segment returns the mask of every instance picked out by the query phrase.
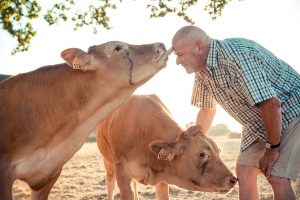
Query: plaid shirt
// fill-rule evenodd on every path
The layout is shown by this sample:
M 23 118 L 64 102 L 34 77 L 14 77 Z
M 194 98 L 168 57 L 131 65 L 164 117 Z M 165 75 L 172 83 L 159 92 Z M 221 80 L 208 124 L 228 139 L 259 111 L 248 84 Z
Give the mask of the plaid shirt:
M 258 139 L 265 141 L 265 131 L 259 109 L 256 103 L 275 97 L 279 98 L 281 102 L 282 122 L 282 131 L 294 120 L 299 117 L 300 109 L 300 75 L 287 64 L 275 56 L 270 52 L 255 42 L 249 40 L 234 38 L 236 39 L 216 40 L 211 40 L 210 48 L 207 63 L 207 70 L 196 72 L 191 104 L 195 106 L 205 108 L 214 107 L 217 103 L 243 126 L 242 134 L 241 151 L 243 151 Z

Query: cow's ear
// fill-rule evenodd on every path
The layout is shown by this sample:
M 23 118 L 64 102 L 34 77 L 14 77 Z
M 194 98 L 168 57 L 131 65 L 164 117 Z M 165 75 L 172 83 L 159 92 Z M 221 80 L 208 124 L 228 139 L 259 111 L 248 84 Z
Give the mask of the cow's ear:
M 154 141 L 150 143 L 149 147 L 152 153 L 155 153 L 153 154 L 157 155 L 157 159 L 162 160 L 167 160 L 171 161 L 176 156 L 174 155 L 179 155 L 183 153 L 183 149 L 181 145 L 176 145 L 179 144 L 175 142 L 171 143 L 166 142 L 162 141 Z
M 188 138 L 196 136 L 204 135 L 204 133 L 202 127 L 198 125 L 194 125 L 196 126 L 192 126 L 187 129 L 183 134 L 184 139 L 185 138 Z
M 77 69 L 85 71 L 89 70 L 93 70 L 93 68 L 90 62 L 90 55 L 82 50 L 77 48 L 70 48 L 61 52 L 61 57 L 66 61 L 68 65 L 74 69 Z

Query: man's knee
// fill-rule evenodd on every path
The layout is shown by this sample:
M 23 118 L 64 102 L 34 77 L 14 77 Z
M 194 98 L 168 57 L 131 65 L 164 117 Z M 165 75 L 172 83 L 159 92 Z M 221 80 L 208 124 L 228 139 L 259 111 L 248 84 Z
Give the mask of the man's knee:
M 248 182 L 248 181 L 255 180 L 256 182 L 256 178 L 259 171 L 256 167 L 253 166 L 239 165 L 237 163 L 236 168 L 236 173 L 239 181 L 244 181 L 244 180 Z
M 273 176 L 272 175 L 267 179 L 269 183 L 273 186 L 284 186 L 291 185 L 291 183 L 289 179 L 283 177 Z

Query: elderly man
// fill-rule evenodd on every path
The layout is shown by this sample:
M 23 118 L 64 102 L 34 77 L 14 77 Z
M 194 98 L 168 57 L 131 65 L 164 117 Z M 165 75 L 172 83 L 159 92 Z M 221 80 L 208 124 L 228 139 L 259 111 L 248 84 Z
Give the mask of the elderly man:
M 241 146 L 241 151 L 236 164 L 236 171 L 239 182 L 239 198 L 253 200 L 259 199 L 257 184 L 257 176 L 260 171 L 266 176 L 273 189 L 275 200 L 284 199 L 296 199 L 290 180 L 295 180 L 300 173 L 300 75 L 286 63 L 279 59 L 266 49 L 253 41 L 239 38 L 220 40 L 212 39 L 200 28 L 193 26 L 185 26 L 177 31 L 173 38 L 172 43 L 174 52 L 177 57 L 176 63 L 182 65 L 189 74 L 195 72 L 195 79 L 192 97 L 192 104 L 200 108 L 196 121 L 207 133 L 216 111 L 215 107 L 216 103 L 220 104 L 225 110 L 243 126 Z

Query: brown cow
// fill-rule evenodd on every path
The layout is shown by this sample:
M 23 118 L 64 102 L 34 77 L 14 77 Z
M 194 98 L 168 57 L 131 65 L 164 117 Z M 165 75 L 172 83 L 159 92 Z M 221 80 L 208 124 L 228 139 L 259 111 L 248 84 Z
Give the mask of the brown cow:
M 47 199 L 50 191 L 61 171 L 63 166 L 83 145 L 94 128 L 110 113 L 122 103 L 140 86 L 166 65 L 168 55 L 163 44 L 159 43 L 144 45 L 130 45 L 123 42 L 114 41 L 90 47 L 87 53 L 79 49 L 71 48 L 62 52 L 61 56 L 67 63 L 43 67 L 31 72 L 18 75 L 4 80 L 0 85 L 0 200 L 12 200 L 12 186 L 15 179 L 19 179 L 24 181 L 32 188 L 31 199 Z
M 121 199 L 125 200 L 137 199 L 136 189 L 133 194 L 130 186 L 132 179 L 143 184 L 156 186 L 156 199 L 164 200 L 168 199 L 168 184 L 172 184 L 185 189 L 197 191 L 217 192 L 222 193 L 228 192 L 235 184 L 237 180 L 220 159 L 219 150 L 215 142 L 204 134 L 199 126 L 193 126 L 185 131 L 172 119 L 170 114 L 166 107 L 155 94 L 146 96 L 131 96 L 128 101 L 111 114 L 98 126 L 97 137 L 97 144 L 102 155 L 106 172 L 106 179 L 108 194 L 108 200 L 112 200 L 115 182 L 116 180 L 120 190 Z

